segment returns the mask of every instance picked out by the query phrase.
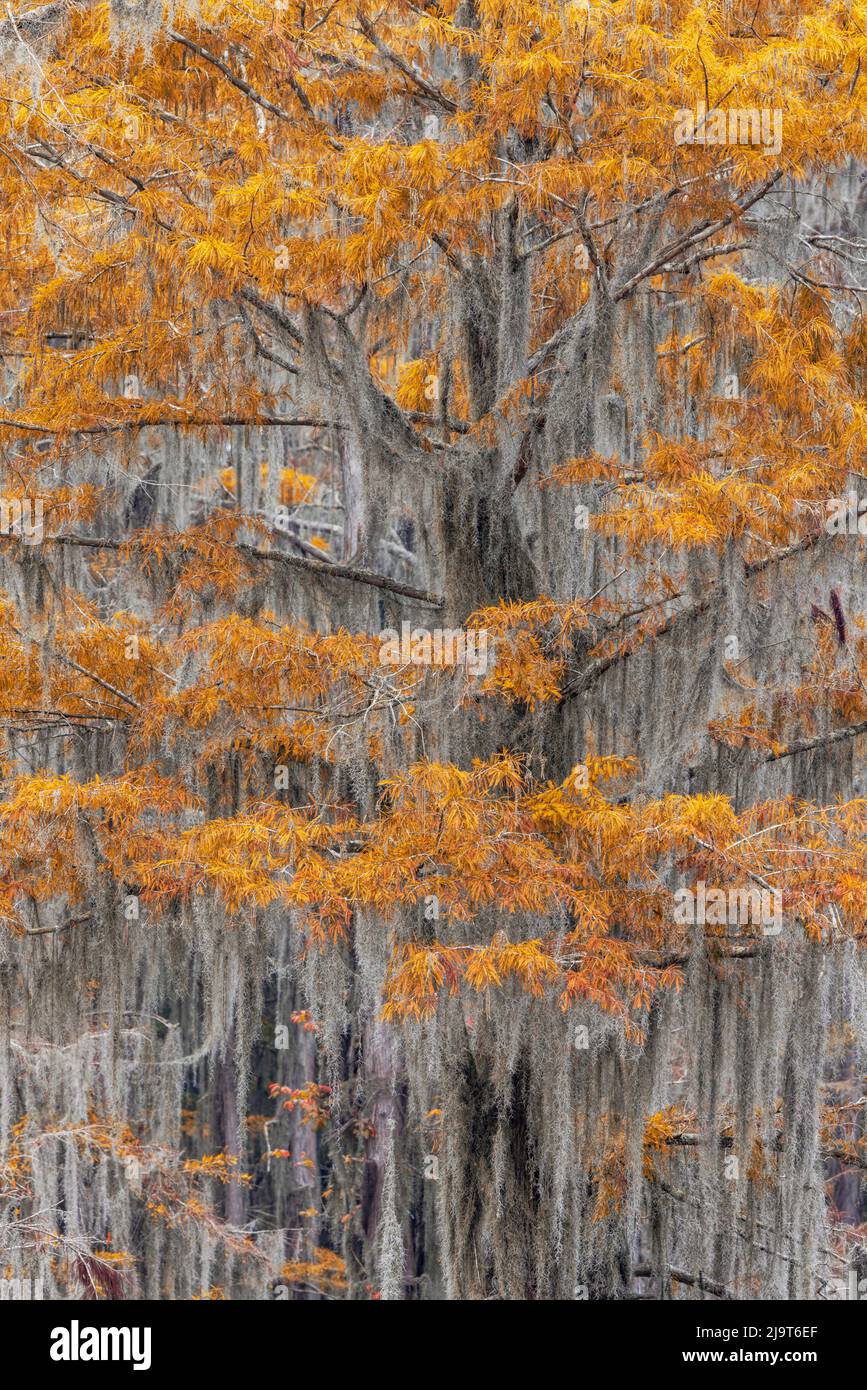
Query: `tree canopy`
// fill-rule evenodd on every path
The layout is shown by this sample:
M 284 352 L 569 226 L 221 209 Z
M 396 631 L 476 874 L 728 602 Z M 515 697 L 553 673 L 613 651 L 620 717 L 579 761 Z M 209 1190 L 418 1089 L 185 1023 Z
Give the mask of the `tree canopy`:
M 0 1232 L 16 1276 L 38 1273 L 56 1297 L 534 1298 L 827 1297 L 858 1263 L 864 1228 L 867 886 L 867 469 L 865 5 L 842 0 L 540 0 L 276 0 L 14 2 L 0 22 L 0 340 L 5 382 L 0 418 Z

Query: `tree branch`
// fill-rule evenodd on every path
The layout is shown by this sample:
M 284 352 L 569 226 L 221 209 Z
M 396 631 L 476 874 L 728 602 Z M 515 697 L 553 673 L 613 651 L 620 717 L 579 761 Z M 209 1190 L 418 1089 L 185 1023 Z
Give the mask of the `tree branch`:
M 765 761 L 770 763 L 779 760 L 818 748 L 823 748 L 844 740 L 848 738 L 853 738 L 867 731 L 867 719 L 857 724 L 833 732 L 823 736 L 795 741 L 779 752 L 771 752 L 766 755 Z
M 291 113 L 273 103 L 254 89 L 248 82 L 234 73 L 223 60 L 175 30 L 168 30 L 166 37 L 181 45 L 218 69 L 231 84 L 251 99 L 254 103 L 282 120 L 292 121 Z
M 436 608 L 444 607 L 445 601 L 443 596 L 406 584 L 368 570 L 325 560 L 321 561 L 264 549 L 240 542 L 234 547 L 251 559 L 280 565 L 327 578 L 337 578 L 377 588 L 416 600 Z M 118 551 L 131 542 L 104 538 L 93 538 L 73 536 L 45 537 L 43 544 L 54 544 L 112 551 Z
M 26 422 L 0 417 L 0 427 L 47 435 L 78 435 L 97 436 L 162 427 L 189 428 L 245 427 L 251 428 L 280 426 L 345 428 L 343 422 L 309 417 L 283 417 L 277 416 L 243 417 L 226 416 L 214 418 L 187 418 L 163 417 L 127 421 L 108 425 L 59 427 Z
M 415 70 L 408 62 L 395 52 L 377 35 L 373 26 L 359 10 L 356 16 L 361 29 L 367 39 L 387 61 L 397 68 L 420 93 L 450 113 L 455 113 L 459 109 L 457 104 Z
M 763 182 L 743 203 L 737 204 L 730 214 L 714 222 L 702 224 L 691 232 L 685 234 L 659 252 L 651 261 L 640 270 L 634 273 L 623 283 L 612 291 L 612 298 L 616 302 L 628 296 L 644 280 L 667 267 L 673 259 L 728 227 L 767 194 L 783 176 L 784 170 L 779 170 Z
M 61 932 L 92 921 L 92 913 L 81 917 L 71 919 L 55 926 L 38 928 L 24 929 L 23 936 L 31 937 L 54 934 Z
M 701 1291 L 710 1293 L 719 1298 L 729 1300 L 733 1299 L 733 1294 L 723 1285 L 706 1277 L 703 1273 L 693 1274 L 670 1266 L 667 1272 L 669 1277 L 676 1282 L 685 1285 L 698 1287 Z M 634 1267 L 632 1271 L 633 1278 L 653 1278 L 662 1277 L 648 1264 L 642 1264 Z

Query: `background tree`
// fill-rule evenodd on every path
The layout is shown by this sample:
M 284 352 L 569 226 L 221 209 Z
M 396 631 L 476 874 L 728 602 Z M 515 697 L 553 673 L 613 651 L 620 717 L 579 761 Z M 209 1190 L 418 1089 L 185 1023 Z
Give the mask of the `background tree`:
M 52 1296 L 259 1297 L 820 1297 L 857 1265 L 862 1206 L 867 677 L 864 563 L 864 90 L 865 5 L 839 3 L 343 3 L 90 4 L 61 0 L 2 21 L 2 471 L 2 1043 L 3 1231 L 12 1268 L 38 1270 Z M 676 909 L 702 883 L 727 903 L 696 925 Z M 433 660 L 433 632 L 454 631 L 481 660 Z M 746 911 L 752 893 L 781 894 L 781 931 Z

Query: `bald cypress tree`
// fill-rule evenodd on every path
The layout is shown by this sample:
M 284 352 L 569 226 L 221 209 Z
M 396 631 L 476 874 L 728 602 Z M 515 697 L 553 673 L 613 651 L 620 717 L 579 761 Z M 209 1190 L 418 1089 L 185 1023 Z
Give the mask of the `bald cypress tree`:
M 0 22 L 5 99 L 0 108 L 2 418 L 0 918 L 0 1236 L 15 1277 L 41 1279 L 48 1296 L 407 1299 L 824 1298 L 849 1285 L 862 1218 L 867 679 L 865 620 L 864 6 L 817 3 L 476 3 L 94 4 L 60 0 Z

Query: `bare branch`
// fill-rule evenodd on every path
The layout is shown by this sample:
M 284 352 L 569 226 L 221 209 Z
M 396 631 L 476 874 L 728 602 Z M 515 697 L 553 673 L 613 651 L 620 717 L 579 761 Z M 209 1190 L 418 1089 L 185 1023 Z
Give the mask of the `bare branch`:
M 326 578 L 337 578 L 377 588 L 413 599 L 436 608 L 444 608 L 445 601 L 443 596 L 400 582 L 364 569 L 325 560 L 316 560 L 264 549 L 244 543 L 237 543 L 235 548 L 251 559 L 285 566 Z M 130 542 L 112 539 L 70 536 L 45 537 L 43 543 L 113 551 L 119 550 Z

